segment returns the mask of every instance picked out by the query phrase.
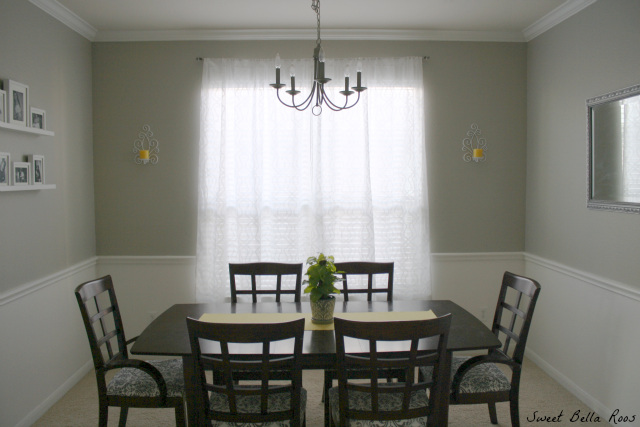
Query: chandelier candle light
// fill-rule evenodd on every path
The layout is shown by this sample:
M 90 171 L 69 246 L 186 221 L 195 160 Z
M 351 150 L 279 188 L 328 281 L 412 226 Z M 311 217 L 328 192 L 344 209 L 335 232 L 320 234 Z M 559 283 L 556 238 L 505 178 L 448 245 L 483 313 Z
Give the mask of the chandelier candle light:
M 276 83 L 269 85 L 276 89 L 278 100 L 287 107 L 294 108 L 299 111 L 304 111 L 313 103 L 312 113 L 317 116 L 322 113 L 322 105 L 326 102 L 327 107 L 334 111 L 339 111 L 351 108 L 357 104 L 360 99 L 360 93 L 368 89 L 361 86 L 362 61 L 358 60 L 356 68 L 357 76 L 357 85 L 349 90 L 349 79 L 350 75 L 349 64 L 345 68 L 344 74 L 345 80 L 345 89 L 339 92 L 345 96 L 344 106 L 340 106 L 331 101 L 325 92 L 324 85 L 332 80 L 324 75 L 325 58 L 324 51 L 321 45 L 320 26 L 320 0 L 312 0 L 311 8 L 317 13 L 317 45 L 314 51 L 313 57 L 314 63 L 314 81 L 309 96 L 302 102 L 296 105 L 295 96 L 301 92 L 295 89 L 295 68 L 292 64 L 290 68 L 291 85 L 291 89 L 286 91 L 291 97 L 291 104 L 288 104 L 280 98 L 279 90 L 287 85 L 281 83 L 280 78 L 281 60 L 279 54 L 275 58 L 276 78 Z M 358 93 L 357 99 L 349 106 L 349 96 L 356 92 Z

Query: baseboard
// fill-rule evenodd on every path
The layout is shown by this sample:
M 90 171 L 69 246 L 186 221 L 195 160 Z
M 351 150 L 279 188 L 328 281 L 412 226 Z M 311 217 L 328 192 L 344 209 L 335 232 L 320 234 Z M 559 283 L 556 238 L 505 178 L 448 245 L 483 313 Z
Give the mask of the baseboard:
M 529 349 L 525 349 L 525 356 L 528 358 L 552 378 L 556 381 L 586 405 L 597 413 L 605 421 L 609 419 L 613 412 L 599 401 L 577 385 L 567 377 L 560 372 L 535 353 Z
M 32 425 L 54 405 L 59 400 L 85 376 L 89 371 L 93 369 L 93 361 L 91 359 L 84 365 L 48 397 L 43 401 L 23 419 L 19 423 L 14 426 L 16 427 L 28 427 Z

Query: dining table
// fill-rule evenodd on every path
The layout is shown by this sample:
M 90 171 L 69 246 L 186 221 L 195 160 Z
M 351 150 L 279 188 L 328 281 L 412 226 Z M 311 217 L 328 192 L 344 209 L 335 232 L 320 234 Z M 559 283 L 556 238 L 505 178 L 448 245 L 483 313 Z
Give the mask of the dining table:
M 310 302 L 260 302 L 256 303 L 203 303 L 175 304 L 160 315 L 147 326 L 137 339 L 131 349 L 131 354 L 151 356 L 176 356 L 182 358 L 185 382 L 185 394 L 187 405 L 187 421 L 189 427 L 205 425 L 203 406 L 206 402 L 200 402 L 202 395 L 196 386 L 196 367 L 192 356 L 186 321 L 187 317 L 199 319 L 206 314 L 289 313 L 310 313 Z M 397 300 L 393 301 L 336 301 L 334 315 L 339 317 L 340 313 L 395 312 L 407 312 L 432 311 L 437 317 L 451 313 L 452 319 L 447 346 L 446 358 L 442 362 L 447 372 L 451 369 L 452 353 L 458 351 L 484 350 L 501 347 L 501 344 L 496 335 L 482 322 L 466 310 L 450 300 Z M 334 330 L 305 330 L 303 342 L 303 353 L 301 363 L 303 369 L 336 369 L 336 353 Z M 436 404 L 428 421 L 429 426 L 448 426 L 450 376 L 443 380 L 443 392 L 436 396 Z M 331 419 L 325 413 L 325 424 Z

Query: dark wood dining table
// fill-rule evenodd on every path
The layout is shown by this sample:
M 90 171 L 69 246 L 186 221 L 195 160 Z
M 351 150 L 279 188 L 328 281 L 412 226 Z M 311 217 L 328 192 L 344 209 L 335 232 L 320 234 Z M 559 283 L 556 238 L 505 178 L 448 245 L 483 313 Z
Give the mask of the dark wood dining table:
M 195 368 L 190 346 L 186 322 L 187 317 L 198 319 L 205 313 L 310 313 L 310 306 L 308 302 L 297 303 L 291 302 L 272 303 L 268 302 L 253 304 L 247 303 L 175 304 L 155 319 L 142 333 L 131 348 L 131 353 L 137 355 L 160 356 L 177 356 L 183 359 L 188 422 L 189 427 L 205 425 L 201 408 L 202 403 L 198 403 L 201 396 L 195 388 Z M 487 326 L 463 308 L 449 300 L 413 300 L 409 301 L 373 302 L 353 301 L 336 303 L 335 313 L 354 312 L 425 311 L 432 310 L 436 316 L 452 313 L 452 320 L 447 349 L 446 369 L 450 369 L 452 351 L 480 350 L 500 347 L 500 342 Z M 305 331 L 302 361 L 303 369 L 336 369 L 335 340 L 334 331 Z M 437 398 L 438 402 L 433 414 L 429 419 L 429 425 L 448 426 L 449 392 L 444 392 Z M 445 390 L 449 390 L 450 379 L 447 377 Z

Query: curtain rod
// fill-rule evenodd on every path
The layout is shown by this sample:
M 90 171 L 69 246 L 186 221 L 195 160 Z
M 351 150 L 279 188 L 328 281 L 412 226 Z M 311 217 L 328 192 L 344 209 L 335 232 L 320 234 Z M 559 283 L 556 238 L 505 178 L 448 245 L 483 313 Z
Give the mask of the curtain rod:
M 431 58 L 428 56 L 423 56 L 422 59 L 424 60 L 428 60 Z M 203 61 L 203 58 L 201 57 L 196 57 L 196 61 Z

